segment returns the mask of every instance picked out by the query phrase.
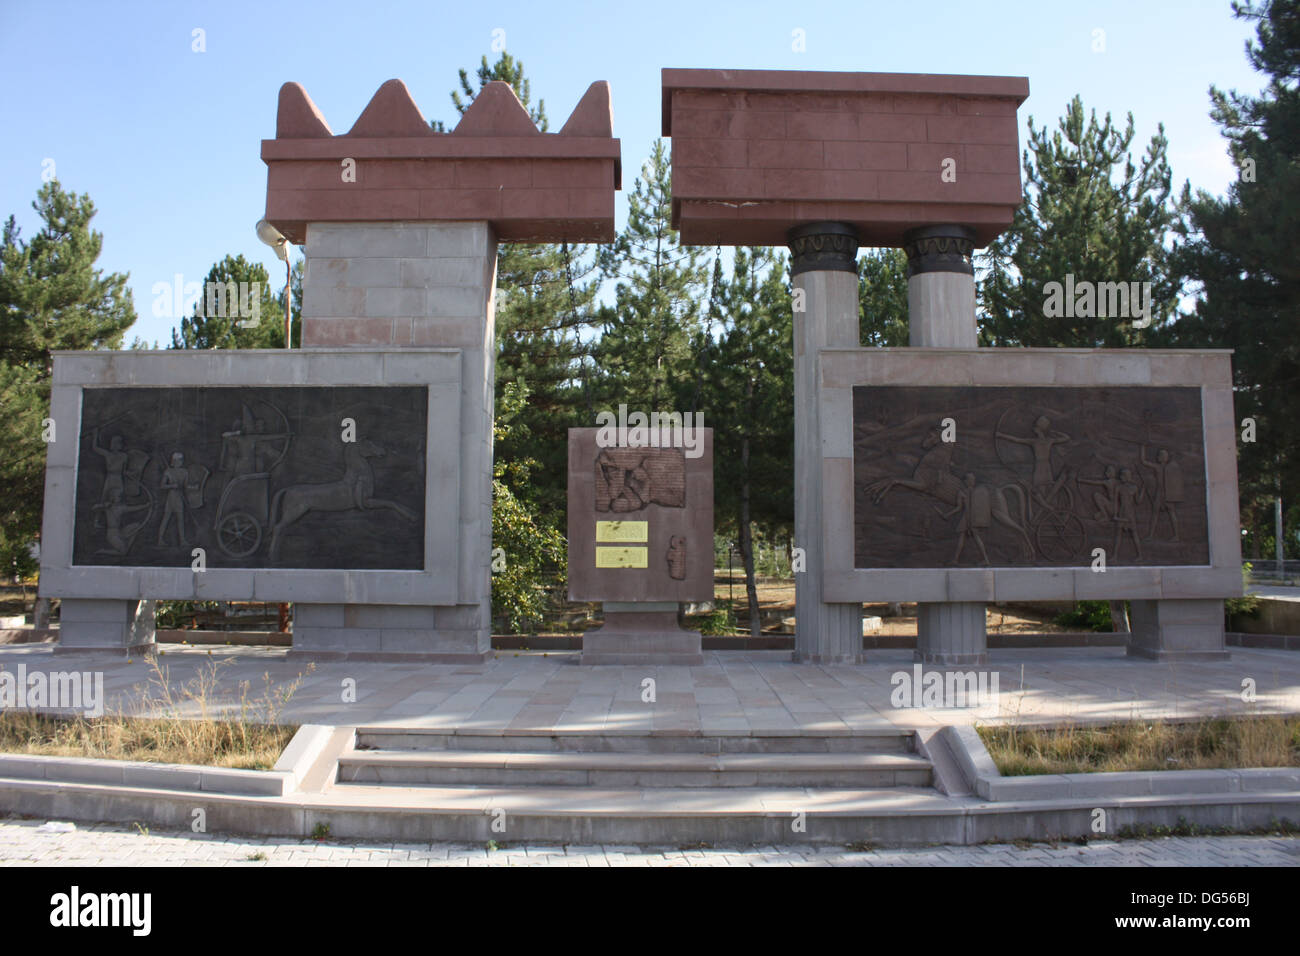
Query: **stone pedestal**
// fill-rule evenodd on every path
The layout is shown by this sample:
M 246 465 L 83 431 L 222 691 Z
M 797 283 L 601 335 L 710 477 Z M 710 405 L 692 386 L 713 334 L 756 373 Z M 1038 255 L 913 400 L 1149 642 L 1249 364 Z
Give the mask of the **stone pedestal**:
M 918 603 L 918 638 L 914 659 L 918 662 L 941 665 L 972 665 L 981 666 L 987 663 L 987 641 L 985 604 L 964 602 L 960 603 Z
M 604 602 L 604 622 L 602 627 L 583 633 L 582 665 L 678 665 L 695 666 L 703 663 L 701 633 L 682 629 L 677 622 L 678 606 L 675 602 Z
M 497 239 L 486 222 L 311 223 L 307 225 L 302 347 L 444 347 L 462 350 L 460 446 L 444 450 L 460 461 L 458 600 L 456 605 L 296 604 L 292 656 L 328 659 L 346 655 L 376 659 L 412 659 L 457 662 L 481 660 L 490 654 L 491 480 L 494 397 L 494 303 Z
M 59 638 L 54 654 L 70 654 L 101 653 L 125 656 L 149 652 L 155 647 L 155 601 L 144 601 L 85 599 L 63 599 L 61 603 Z
M 970 257 L 974 246 L 974 232 L 961 226 L 931 226 L 909 231 L 905 241 L 908 263 L 909 345 L 918 347 L 970 349 L 978 346 L 973 267 Z M 918 604 L 918 635 L 915 659 L 927 664 L 982 665 L 988 660 L 985 606 L 977 603 Z
M 1189 599 L 1185 600 L 1135 600 L 1131 602 L 1130 624 L 1131 628 L 1127 650 L 1127 655 L 1152 660 L 1221 660 L 1230 657 L 1225 649 L 1223 600 L 1219 599 Z
M 822 499 L 822 425 L 820 421 L 817 366 L 819 349 L 830 347 L 856 347 L 860 345 L 856 234 L 852 228 L 838 223 L 815 223 L 790 230 L 791 268 L 796 299 L 794 317 L 795 465 L 795 545 L 804 550 L 806 570 L 796 573 L 796 610 L 795 661 L 811 663 L 857 663 L 862 661 L 861 604 L 830 604 L 823 601 L 823 528 L 827 522 L 851 522 L 853 501 L 827 502 Z

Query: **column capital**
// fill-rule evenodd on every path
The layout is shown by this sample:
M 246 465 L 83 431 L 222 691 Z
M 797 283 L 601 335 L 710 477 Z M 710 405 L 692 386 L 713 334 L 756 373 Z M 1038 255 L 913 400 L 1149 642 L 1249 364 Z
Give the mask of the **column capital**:
M 856 230 L 847 224 L 835 222 L 815 222 L 794 227 L 787 232 L 787 244 L 792 254 L 791 263 L 791 277 L 810 271 L 842 271 L 857 274 L 856 257 L 858 249 L 858 239 Z
M 940 225 L 917 228 L 906 233 L 904 239 L 904 249 L 908 258 L 907 273 L 908 277 L 919 274 L 938 272 L 948 272 L 973 275 L 974 271 L 971 256 L 974 249 L 975 231 L 962 225 Z

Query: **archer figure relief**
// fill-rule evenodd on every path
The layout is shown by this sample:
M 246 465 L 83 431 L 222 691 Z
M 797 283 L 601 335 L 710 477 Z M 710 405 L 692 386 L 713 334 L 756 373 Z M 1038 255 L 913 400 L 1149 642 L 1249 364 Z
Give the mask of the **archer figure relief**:
M 1167 513 L 1172 530 L 1172 540 L 1179 541 L 1177 507 L 1184 499 L 1184 486 L 1181 469 L 1177 463 L 1171 460 L 1169 452 L 1163 448 L 1158 451 L 1154 462 L 1147 460 L 1145 446 L 1141 451 L 1140 463 L 1155 472 L 1155 491 L 1152 509 L 1152 517 L 1148 540 L 1155 538 L 1158 523 L 1162 513 Z
M 1198 389 L 1189 388 L 1112 388 L 861 386 L 854 388 L 854 550 L 856 567 L 1089 566 L 1094 548 L 1106 549 L 1109 563 L 1184 565 L 1208 562 L 1203 440 Z M 958 420 L 957 440 L 944 441 L 941 422 L 948 417 Z

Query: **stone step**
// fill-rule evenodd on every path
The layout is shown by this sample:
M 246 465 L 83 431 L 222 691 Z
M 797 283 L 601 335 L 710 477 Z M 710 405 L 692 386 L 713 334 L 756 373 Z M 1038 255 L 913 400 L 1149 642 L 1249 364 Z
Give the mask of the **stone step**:
M 552 786 L 627 788 L 680 788 L 805 787 L 852 788 L 931 787 L 932 769 L 929 760 L 911 753 L 656 753 L 361 750 L 343 754 L 339 761 L 338 782 L 345 783 L 503 787 Z
M 575 733 L 555 734 L 548 731 L 495 731 L 479 733 L 463 730 L 452 733 L 435 729 L 379 727 L 358 727 L 355 748 L 359 750 L 487 751 L 554 753 L 575 753 L 756 754 L 760 753 L 815 754 L 838 753 L 911 753 L 915 751 L 915 731 L 900 729 L 874 729 L 840 733 L 715 734 L 662 732 L 616 734 L 604 733 Z
M 628 788 L 530 787 L 502 788 L 339 785 L 320 795 L 305 795 L 310 821 L 328 824 L 333 838 L 430 841 L 518 843 L 681 845 L 699 843 L 722 845 L 774 845 L 796 843 L 844 844 L 859 841 L 892 845 L 968 842 L 966 814 L 977 801 L 948 798 L 929 788 L 827 789 L 788 787 L 720 788 Z

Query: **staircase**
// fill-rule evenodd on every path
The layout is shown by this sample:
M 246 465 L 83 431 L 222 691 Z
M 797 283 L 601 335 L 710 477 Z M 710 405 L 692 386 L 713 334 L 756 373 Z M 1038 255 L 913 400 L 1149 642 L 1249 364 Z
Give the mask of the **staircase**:
M 333 835 L 402 839 L 556 843 L 729 844 L 813 842 L 932 842 L 960 823 L 948 799 L 934 789 L 932 763 L 917 753 L 913 731 L 881 730 L 848 735 L 728 736 L 670 733 L 601 734 L 461 733 L 395 728 L 360 728 L 340 755 L 328 799 L 337 812 L 320 807 L 316 816 L 330 824 Z M 916 815 L 934 816 L 934 826 L 917 826 Z

